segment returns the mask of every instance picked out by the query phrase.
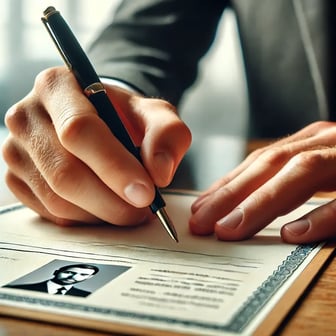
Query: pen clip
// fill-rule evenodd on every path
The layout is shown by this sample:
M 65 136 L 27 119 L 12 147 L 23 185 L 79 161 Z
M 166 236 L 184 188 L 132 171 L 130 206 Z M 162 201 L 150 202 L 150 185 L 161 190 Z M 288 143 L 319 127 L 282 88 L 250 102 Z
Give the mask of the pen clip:
M 41 18 L 42 21 L 54 43 L 60 54 L 64 62 L 70 71 L 72 70 L 72 65 L 68 59 L 65 53 L 60 45 L 51 28 L 50 27 L 47 17 L 51 15 L 58 12 L 52 7 L 48 7 L 48 8 L 45 12 L 45 16 Z

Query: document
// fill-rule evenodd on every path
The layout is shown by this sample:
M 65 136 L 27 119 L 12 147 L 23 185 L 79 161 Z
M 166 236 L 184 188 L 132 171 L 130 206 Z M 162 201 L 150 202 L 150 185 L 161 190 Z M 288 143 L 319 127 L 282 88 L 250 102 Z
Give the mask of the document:
M 200 237 L 191 235 L 188 229 L 188 219 L 190 215 L 190 206 L 195 199 L 194 194 L 174 191 L 164 195 L 169 213 L 176 227 L 180 241 L 177 245 L 172 241 L 156 219 L 142 226 L 127 228 L 116 227 L 112 225 L 61 227 L 42 219 L 31 210 L 19 204 L 3 208 L 0 213 L 0 269 L 7 271 L 0 273 L 0 313 L 10 315 L 107 331 L 139 335 L 234 335 L 271 334 L 308 284 L 313 275 L 303 277 L 305 281 L 289 297 L 284 307 L 276 313 L 272 323 L 265 322 L 291 288 L 315 262 L 313 274 L 320 268 L 327 257 L 317 258 L 323 249 L 323 244 L 293 245 L 282 243 L 279 233 L 282 224 L 299 217 L 322 203 L 320 199 L 312 199 L 288 215 L 279 218 L 250 240 L 239 242 L 219 242 L 214 236 Z M 61 283 L 65 284 L 60 288 L 56 287 Z

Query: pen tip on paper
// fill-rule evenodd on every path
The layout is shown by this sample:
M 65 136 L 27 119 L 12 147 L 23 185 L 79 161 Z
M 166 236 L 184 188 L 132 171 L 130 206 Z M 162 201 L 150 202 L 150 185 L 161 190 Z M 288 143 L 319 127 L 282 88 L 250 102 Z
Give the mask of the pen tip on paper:
M 166 212 L 164 208 L 158 209 L 156 213 L 161 223 L 164 227 L 172 239 L 173 239 L 177 244 L 179 240 L 178 239 L 177 233 L 173 224 L 171 220 Z

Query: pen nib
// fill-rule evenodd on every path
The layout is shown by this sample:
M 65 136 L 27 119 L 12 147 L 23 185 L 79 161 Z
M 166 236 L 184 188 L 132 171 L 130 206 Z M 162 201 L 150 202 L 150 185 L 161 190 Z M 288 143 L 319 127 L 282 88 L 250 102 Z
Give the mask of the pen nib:
M 177 233 L 173 224 L 171 220 L 166 212 L 164 208 L 160 208 L 160 209 L 156 211 L 156 215 L 157 215 L 161 223 L 164 227 L 172 239 L 176 242 L 178 242 L 178 240 Z

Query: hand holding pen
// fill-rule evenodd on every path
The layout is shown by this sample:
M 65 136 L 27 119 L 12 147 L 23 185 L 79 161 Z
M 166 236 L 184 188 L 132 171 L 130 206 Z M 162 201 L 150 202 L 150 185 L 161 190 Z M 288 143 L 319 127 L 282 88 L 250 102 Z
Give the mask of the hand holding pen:
M 121 119 L 111 102 L 104 87 L 86 55 L 64 19 L 54 7 L 48 7 L 44 12 L 43 22 L 67 66 L 73 73 L 86 96 L 94 106 L 99 116 L 106 124 L 112 133 L 127 150 L 140 162 L 142 161 L 140 152 L 135 145 Z M 173 239 L 178 242 L 177 234 L 173 224 L 165 210 L 165 203 L 157 187 L 154 187 L 154 198 L 150 205 L 152 212 L 157 215 L 161 223 Z M 138 183 L 130 187 L 132 193 L 144 190 L 144 186 Z
M 3 147 L 3 153 L 8 165 L 7 183 L 18 199 L 43 216 L 59 224 L 65 225 L 80 222 L 95 223 L 101 220 L 118 225 L 131 225 L 138 224 L 148 218 L 149 212 L 147 207 L 151 205 L 155 195 L 154 183 L 161 188 L 170 182 L 176 168 L 190 143 L 190 134 L 187 128 L 176 115 L 172 106 L 162 100 L 145 98 L 122 89 L 105 85 L 108 94 L 115 104 L 119 112 L 122 111 L 131 120 L 141 152 L 142 163 L 122 145 L 102 119 L 98 117 L 96 109 L 84 94 L 73 74 L 62 66 L 45 70 L 37 76 L 33 89 L 26 97 L 8 111 L 5 119 L 10 135 Z

